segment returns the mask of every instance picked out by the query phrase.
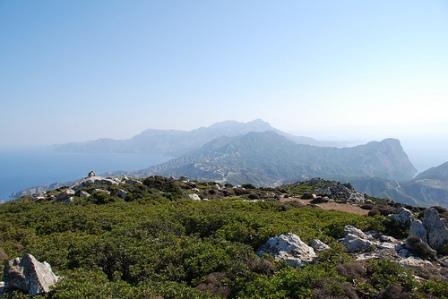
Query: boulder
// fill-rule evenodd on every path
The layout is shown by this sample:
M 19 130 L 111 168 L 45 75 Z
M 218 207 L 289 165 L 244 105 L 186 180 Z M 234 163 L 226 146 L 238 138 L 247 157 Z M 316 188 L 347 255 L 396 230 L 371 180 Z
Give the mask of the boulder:
M 0 281 L 0 296 L 4 293 L 5 283 L 2 281 Z
M 370 238 L 360 230 L 350 225 L 346 225 L 344 229 L 345 236 L 342 241 L 348 252 L 352 253 L 357 252 L 363 252 L 372 251 L 374 248 L 374 243 L 368 239 Z
M 291 233 L 283 234 L 278 236 L 272 237 L 263 245 L 258 249 L 257 254 L 261 256 L 261 255 L 268 254 L 273 256 L 277 260 L 282 260 L 286 262 L 291 266 L 300 267 L 304 265 L 313 261 L 317 256 L 313 248 L 309 246 L 301 240 L 299 236 Z
M 411 223 L 409 233 L 409 237 L 415 237 L 419 238 L 424 242 L 428 242 L 427 237 L 427 233 L 426 229 L 423 224 L 420 220 L 413 220 Z
M 26 254 L 21 258 L 17 258 L 9 261 L 6 265 L 4 271 L 4 279 L 5 281 L 4 290 L 21 290 L 32 296 L 43 293 L 48 293 L 51 287 L 58 283 L 59 277 L 54 274 L 49 264 L 45 262 L 41 263 L 35 257 L 30 254 Z
M 321 252 L 319 251 L 324 251 L 330 249 L 330 246 L 329 246 L 323 242 L 318 239 L 314 239 L 310 241 L 309 245 L 316 251 Z
M 390 220 L 391 219 L 401 226 L 405 227 L 406 226 L 410 225 L 414 218 L 412 213 L 411 211 L 403 207 L 399 209 L 397 214 L 395 214 L 389 215 Z
M 189 194 L 188 197 L 189 195 L 189 199 L 197 201 L 199 201 L 202 199 L 198 196 L 200 195 L 194 194 Z
M 423 220 L 422 222 L 427 232 L 427 240 L 429 245 L 434 249 L 438 251 L 444 250 L 444 246 L 448 243 L 448 228 L 445 222 L 441 219 L 440 219 L 438 211 L 434 208 L 430 208 L 425 210 Z

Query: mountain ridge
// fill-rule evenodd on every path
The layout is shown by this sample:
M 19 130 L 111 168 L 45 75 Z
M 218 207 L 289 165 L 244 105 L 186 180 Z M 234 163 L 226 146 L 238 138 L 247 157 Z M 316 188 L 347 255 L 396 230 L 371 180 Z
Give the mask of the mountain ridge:
M 388 139 L 381 142 L 371 142 L 367 144 L 349 148 L 321 147 L 309 145 L 297 144 L 274 132 L 252 132 L 242 136 L 221 138 L 212 141 L 197 150 L 178 158 L 135 173 L 139 175 L 158 174 L 172 176 L 185 176 L 195 178 L 234 182 L 232 183 L 247 182 L 259 185 L 274 185 L 281 182 L 319 177 L 335 178 L 344 177 L 378 176 L 390 179 L 403 180 L 411 179 L 417 172 L 403 150 L 398 140 Z M 387 155 L 393 155 L 390 159 Z
M 199 148 L 208 142 L 223 136 L 232 137 L 246 134 L 250 132 L 256 132 L 273 131 L 297 143 L 304 144 L 310 144 L 318 146 L 341 145 L 341 142 L 331 142 L 319 141 L 310 137 L 292 135 L 272 127 L 269 123 L 259 119 L 244 123 L 236 121 L 225 121 L 216 123 L 206 127 L 202 127 L 188 131 L 176 130 L 147 129 L 129 139 L 120 140 L 105 138 L 79 143 L 71 143 L 56 145 L 53 147 L 58 151 L 64 152 L 97 153 L 108 153 L 112 152 L 123 153 L 137 153 L 141 152 L 150 153 L 161 154 L 172 157 L 177 157 Z

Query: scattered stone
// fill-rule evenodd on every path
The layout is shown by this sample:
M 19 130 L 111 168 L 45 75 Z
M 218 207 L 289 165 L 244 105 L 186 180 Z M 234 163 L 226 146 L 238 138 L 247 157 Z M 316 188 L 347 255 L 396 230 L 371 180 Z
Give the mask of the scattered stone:
M 17 258 L 9 261 L 6 265 L 4 271 L 4 279 L 5 281 L 4 290 L 21 290 L 32 296 L 43 293 L 48 293 L 51 287 L 58 283 L 59 277 L 54 274 L 49 264 L 45 262 L 41 263 L 35 257 L 30 254 L 26 254 L 21 258 Z
M 395 214 L 389 215 L 390 220 L 391 219 L 400 225 L 404 227 L 410 225 L 414 218 L 412 213 L 411 211 L 403 207 L 399 209 L 397 214 Z
M 197 201 L 200 201 L 201 199 L 198 194 L 189 194 L 188 197 L 189 195 L 189 199 Z
M 273 256 L 277 260 L 282 260 L 287 262 L 290 266 L 300 267 L 304 265 L 313 261 L 317 256 L 313 248 L 309 246 L 300 239 L 297 235 L 290 233 L 284 234 L 278 236 L 272 237 L 263 245 L 258 249 L 257 254 L 261 256 L 261 255 L 268 254 Z
M 324 251 L 330 249 L 330 246 L 329 246 L 323 242 L 318 239 L 312 239 L 309 244 L 314 250 L 319 252 Z

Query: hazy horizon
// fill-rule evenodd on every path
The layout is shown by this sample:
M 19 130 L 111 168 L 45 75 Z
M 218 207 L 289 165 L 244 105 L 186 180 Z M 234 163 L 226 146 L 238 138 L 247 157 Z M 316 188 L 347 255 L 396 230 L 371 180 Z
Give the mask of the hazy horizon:
M 224 120 L 248 121 L 260 118 L 281 130 L 322 140 L 344 140 L 362 142 L 392 137 L 400 139 L 414 161 L 427 157 L 427 162 L 415 162 L 420 170 L 444 159 L 444 151 L 448 152 L 448 83 L 448 4 L 444 1 L 348 1 L 229 1 L 212 3 L 205 1 L 134 1 L 130 4 L 119 1 L 71 2 L 43 1 L 1 1 L 0 6 L 0 97 L 3 112 L 0 120 L 0 149 L 83 141 L 104 138 L 125 139 L 149 128 L 189 130 Z

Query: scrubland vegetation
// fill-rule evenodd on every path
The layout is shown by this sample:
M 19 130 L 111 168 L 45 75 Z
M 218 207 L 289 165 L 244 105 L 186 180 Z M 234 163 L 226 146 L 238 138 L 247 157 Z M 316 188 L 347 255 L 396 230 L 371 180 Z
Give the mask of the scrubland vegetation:
M 43 297 L 49 298 L 282 298 L 448 298 L 448 285 L 433 278 L 419 283 L 410 271 L 388 260 L 356 262 L 336 240 L 342 236 L 344 225 L 351 224 L 363 230 L 385 231 L 387 223 L 383 216 L 367 217 L 332 211 L 328 211 L 275 201 L 251 201 L 234 194 L 220 195 L 220 191 L 210 192 L 212 184 L 196 183 L 199 191 L 210 195 L 209 201 L 192 201 L 187 199 L 188 189 L 179 181 L 152 178 L 139 185 L 126 185 L 128 195 L 125 200 L 115 196 L 99 193 L 87 198 L 76 198 L 72 204 L 44 201 L 37 202 L 27 198 L 0 205 L 0 259 L 5 261 L 27 252 L 52 265 L 54 271 L 63 278 L 53 291 Z M 287 232 L 296 233 L 304 242 L 318 238 L 330 245 L 332 250 L 320 253 L 316 262 L 301 268 L 293 268 L 268 256 L 258 257 L 255 252 L 269 237 Z M 17 291 L 2 297 L 23 298 L 27 296 Z M 250 189 L 252 195 L 261 190 Z

